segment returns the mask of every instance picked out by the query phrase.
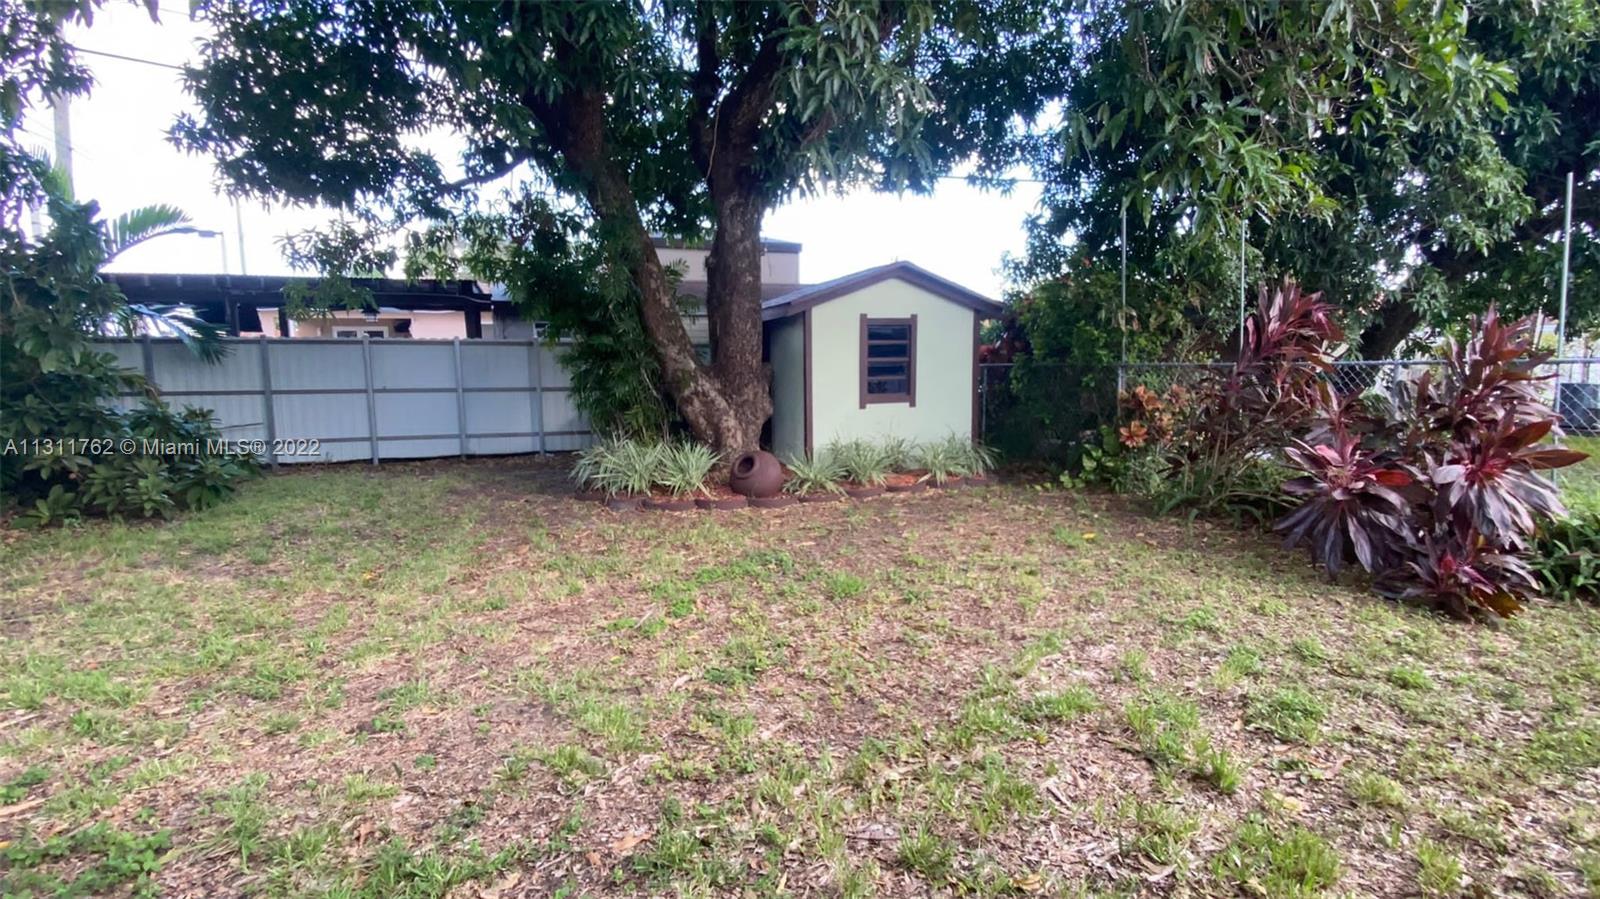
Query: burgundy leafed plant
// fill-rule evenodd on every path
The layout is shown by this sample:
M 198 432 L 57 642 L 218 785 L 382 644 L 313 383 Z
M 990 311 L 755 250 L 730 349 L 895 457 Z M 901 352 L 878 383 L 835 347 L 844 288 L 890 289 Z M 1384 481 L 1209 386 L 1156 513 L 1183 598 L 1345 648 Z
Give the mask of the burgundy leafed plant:
M 1477 611 L 1486 610 L 1503 617 L 1513 615 L 1523 607 L 1523 598 L 1537 590 L 1537 584 L 1527 564 L 1514 553 L 1494 549 L 1488 542 L 1470 530 L 1458 538 L 1449 538 L 1441 541 L 1427 540 L 1412 557 L 1380 575 L 1374 585 L 1379 593 L 1390 598 L 1429 602 L 1457 617 L 1468 618 Z
M 1284 535 L 1289 546 L 1307 542 L 1315 559 L 1332 575 L 1337 574 L 1351 555 L 1370 573 L 1392 565 L 1396 556 L 1393 547 L 1406 541 L 1409 531 L 1406 512 L 1410 502 L 1398 491 L 1413 484 L 1413 476 L 1402 469 L 1377 462 L 1353 437 L 1345 436 L 1334 445 L 1312 446 L 1298 440 L 1284 451 L 1291 465 L 1307 473 L 1284 484 L 1285 491 L 1303 500 L 1301 505 L 1275 525 Z
M 1470 340 L 1447 342 L 1440 379 L 1429 374 L 1401 389 L 1411 398 L 1391 408 L 1340 395 L 1327 384 L 1318 385 L 1310 402 L 1312 424 L 1305 440 L 1293 440 L 1283 453 L 1289 465 L 1303 473 L 1284 487 L 1302 503 L 1275 525 L 1290 546 L 1304 544 L 1331 575 L 1353 558 L 1377 577 L 1379 591 L 1391 597 L 1425 599 L 1461 616 L 1478 610 L 1509 616 L 1537 586 L 1521 557 L 1541 523 L 1566 514 L 1554 485 L 1539 472 L 1580 462 L 1587 454 L 1543 443 L 1554 433 L 1557 417 L 1541 398 L 1536 366 L 1547 357 L 1534 352 L 1530 325 L 1526 321 L 1506 323 L 1492 310 L 1468 324 Z

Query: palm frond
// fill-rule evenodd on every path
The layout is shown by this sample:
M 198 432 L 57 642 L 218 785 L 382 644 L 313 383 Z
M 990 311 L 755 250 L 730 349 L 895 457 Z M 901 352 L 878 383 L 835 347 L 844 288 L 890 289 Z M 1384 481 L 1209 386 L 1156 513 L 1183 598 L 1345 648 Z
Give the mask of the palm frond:
M 223 330 L 220 326 L 199 318 L 185 307 L 167 305 L 157 306 L 129 303 L 118 308 L 115 314 L 117 325 L 122 332 L 130 336 L 138 334 L 142 325 L 145 332 L 158 336 L 175 336 L 198 357 L 207 362 L 216 362 L 225 356 L 228 348 L 223 341 Z
M 191 220 L 182 210 L 167 204 L 158 204 L 130 210 L 107 222 L 106 229 L 106 243 L 107 261 L 139 243 L 173 231 L 189 224 Z

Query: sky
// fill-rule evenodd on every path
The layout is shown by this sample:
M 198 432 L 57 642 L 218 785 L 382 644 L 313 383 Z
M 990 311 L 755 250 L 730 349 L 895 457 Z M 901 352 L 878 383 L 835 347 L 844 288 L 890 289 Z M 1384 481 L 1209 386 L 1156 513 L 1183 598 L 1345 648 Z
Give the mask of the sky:
M 73 99 L 70 112 L 74 184 L 78 197 L 97 200 L 106 215 L 153 203 L 173 204 L 189 214 L 197 228 L 222 232 L 222 238 L 170 235 L 132 249 L 109 266 L 112 271 L 202 273 L 226 273 L 293 274 L 276 246 L 279 237 L 329 220 L 329 210 L 242 203 L 237 210 L 218 189 L 211 159 L 185 154 L 164 137 L 179 113 L 193 108 L 175 69 L 87 54 L 81 56 L 97 80 L 90 95 Z M 865 191 L 797 199 L 769 213 L 763 232 L 767 237 L 802 243 L 801 278 L 808 282 L 823 281 L 890 261 L 907 260 L 984 294 L 999 298 L 1006 282 L 998 270 L 1005 253 L 1020 253 L 1025 244 L 1024 220 L 1038 202 L 1038 185 L 1020 184 L 1008 195 L 980 190 L 960 181 L 946 180 L 932 196 L 892 196 Z M 180 0 L 163 0 L 160 25 L 152 22 L 142 6 L 113 4 L 100 9 L 91 27 L 79 29 L 71 38 L 78 47 L 178 66 L 193 58 L 207 26 L 189 21 Z M 41 106 L 24 122 L 25 140 L 47 150 L 54 144 L 51 113 Z

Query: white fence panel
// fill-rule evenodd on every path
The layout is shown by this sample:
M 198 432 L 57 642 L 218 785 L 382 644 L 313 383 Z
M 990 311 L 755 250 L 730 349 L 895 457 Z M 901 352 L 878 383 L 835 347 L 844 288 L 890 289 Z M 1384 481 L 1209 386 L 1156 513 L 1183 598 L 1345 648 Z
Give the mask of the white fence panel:
M 215 365 L 201 361 L 175 339 L 100 340 L 100 348 L 115 355 L 124 366 L 143 372 L 172 405 L 211 409 L 229 441 L 248 441 L 280 450 L 272 462 L 327 462 L 564 451 L 582 448 L 592 441 L 586 420 L 571 404 L 568 374 L 559 362 L 561 350 L 533 341 L 370 341 L 298 339 L 227 340 L 229 354 Z M 123 407 L 138 403 L 137 394 L 120 398 Z M 288 450 L 313 445 L 315 454 Z

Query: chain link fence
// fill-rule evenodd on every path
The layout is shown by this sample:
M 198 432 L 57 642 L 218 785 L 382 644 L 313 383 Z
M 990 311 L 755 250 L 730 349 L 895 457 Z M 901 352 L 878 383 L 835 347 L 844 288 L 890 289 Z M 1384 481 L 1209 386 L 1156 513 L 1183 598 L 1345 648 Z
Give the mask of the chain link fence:
M 980 432 L 984 440 L 1010 458 L 1060 462 L 1072 444 L 1094 429 L 1117 418 L 1117 394 L 1140 385 L 1160 393 L 1175 385 L 1192 385 L 1208 375 L 1226 373 L 1231 363 L 1126 363 L 1119 368 L 1096 368 L 1027 361 L 979 366 Z M 1565 493 L 1590 496 L 1600 504 L 1600 356 L 1554 360 L 1540 367 L 1544 400 L 1561 414 L 1564 444 L 1591 454 L 1584 463 L 1553 473 Z M 1327 378 L 1341 394 L 1377 391 L 1395 398 L 1397 384 L 1414 380 L 1443 363 L 1438 359 L 1356 360 L 1337 362 Z

